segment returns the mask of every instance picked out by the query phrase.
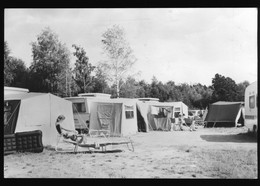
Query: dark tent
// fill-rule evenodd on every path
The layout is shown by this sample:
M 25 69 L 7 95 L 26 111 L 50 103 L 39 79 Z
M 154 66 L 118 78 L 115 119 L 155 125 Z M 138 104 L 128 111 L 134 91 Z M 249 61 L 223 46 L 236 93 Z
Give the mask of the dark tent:
M 236 127 L 239 122 L 243 127 L 244 123 L 244 115 L 243 117 L 244 111 L 244 103 L 242 102 L 226 102 L 220 101 L 209 105 L 209 106 L 207 115 L 205 119 L 206 123 L 206 127 Z

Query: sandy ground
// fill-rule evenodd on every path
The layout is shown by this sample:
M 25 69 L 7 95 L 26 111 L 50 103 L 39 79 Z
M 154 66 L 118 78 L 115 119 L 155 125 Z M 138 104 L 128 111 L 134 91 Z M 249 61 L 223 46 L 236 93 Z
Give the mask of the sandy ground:
M 101 152 L 91 153 L 58 153 L 51 149 L 46 149 L 41 153 L 17 153 L 4 156 L 4 177 L 7 178 L 251 178 L 257 178 L 257 143 L 256 138 L 246 135 L 245 136 L 246 128 L 199 128 L 193 132 L 187 131 L 175 131 L 171 132 L 155 131 L 147 133 L 138 133 L 130 137 L 134 143 L 135 152 L 129 151 L 126 145 L 112 146 L 107 147 L 107 150 L 119 150 L 114 152 L 100 153 Z

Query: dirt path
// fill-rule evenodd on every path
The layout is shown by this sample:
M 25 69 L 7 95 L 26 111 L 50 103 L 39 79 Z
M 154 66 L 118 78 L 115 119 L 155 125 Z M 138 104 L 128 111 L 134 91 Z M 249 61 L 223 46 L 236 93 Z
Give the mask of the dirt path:
M 240 128 L 220 129 L 222 128 L 210 129 L 200 128 L 195 132 L 185 131 L 179 131 L 167 132 L 157 131 L 146 133 L 138 133 L 130 138 L 134 141 L 135 151 L 133 152 L 129 151 L 125 145 L 119 146 L 113 146 L 112 149 L 120 149 L 124 151 L 113 153 L 92 153 L 64 154 L 45 149 L 42 153 L 37 154 L 29 153 L 21 153 L 4 156 L 4 178 L 20 177 L 35 178 L 130 178 L 257 178 L 257 143 L 255 139 L 243 134 L 237 135 L 240 133 L 244 133 L 246 129 Z

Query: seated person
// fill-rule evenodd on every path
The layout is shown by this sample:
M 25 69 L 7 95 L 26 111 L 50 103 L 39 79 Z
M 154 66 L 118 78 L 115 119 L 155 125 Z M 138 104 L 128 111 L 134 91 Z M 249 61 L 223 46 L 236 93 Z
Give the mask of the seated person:
M 181 131 L 183 131 L 183 123 L 185 123 L 183 116 L 185 116 L 180 114 L 179 113 L 178 120 L 178 124 L 180 128 Z
M 71 139 L 73 141 L 80 143 L 83 141 L 83 137 L 82 135 L 78 135 L 78 132 L 76 131 L 66 129 L 61 126 L 61 123 L 65 120 L 65 116 L 61 115 L 59 115 L 56 121 L 55 125 L 57 130 L 63 137 L 67 139 Z M 80 138 L 79 140 L 77 139 Z
M 195 128 L 195 120 L 192 120 L 192 122 L 190 126 L 190 131 L 196 131 Z

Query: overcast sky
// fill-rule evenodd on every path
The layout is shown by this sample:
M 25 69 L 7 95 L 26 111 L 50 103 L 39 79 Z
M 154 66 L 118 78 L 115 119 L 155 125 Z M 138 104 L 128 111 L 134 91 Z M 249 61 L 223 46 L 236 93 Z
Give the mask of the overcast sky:
M 4 28 L 4 38 L 8 43 L 12 56 L 22 59 L 26 64 L 28 68 L 32 61 L 31 42 L 36 41 L 37 37 L 45 27 L 49 27 L 59 36 L 59 40 L 63 43 L 73 52 L 72 44 L 76 44 L 83 47 L 92 64 L 95 65 L 102 59 L 101 51 L 102 52 L 101 44 L 102 34 L 110 27 L 116 23 L 125 29 L 126 37 L 134 51 L 137 61 L 132 71 L 141 71 L 141 75 L 136 78 L 139 80 L 143 79 L 150 84 L 153 76 L 164 83 L 172 79 L 176 84 L 183 83 L 200 83 L 204 85 L 211 85 L 212 79 L 216 73 L 232 78 L 237 83 L 247 80 L 251 83 L 257 80 L 257 8 L 162 8 L 154 9 L 147 8 L 139 9 L 103 9 L 5 9 Z M 71 57 L 72 67 L 76 58 Z

